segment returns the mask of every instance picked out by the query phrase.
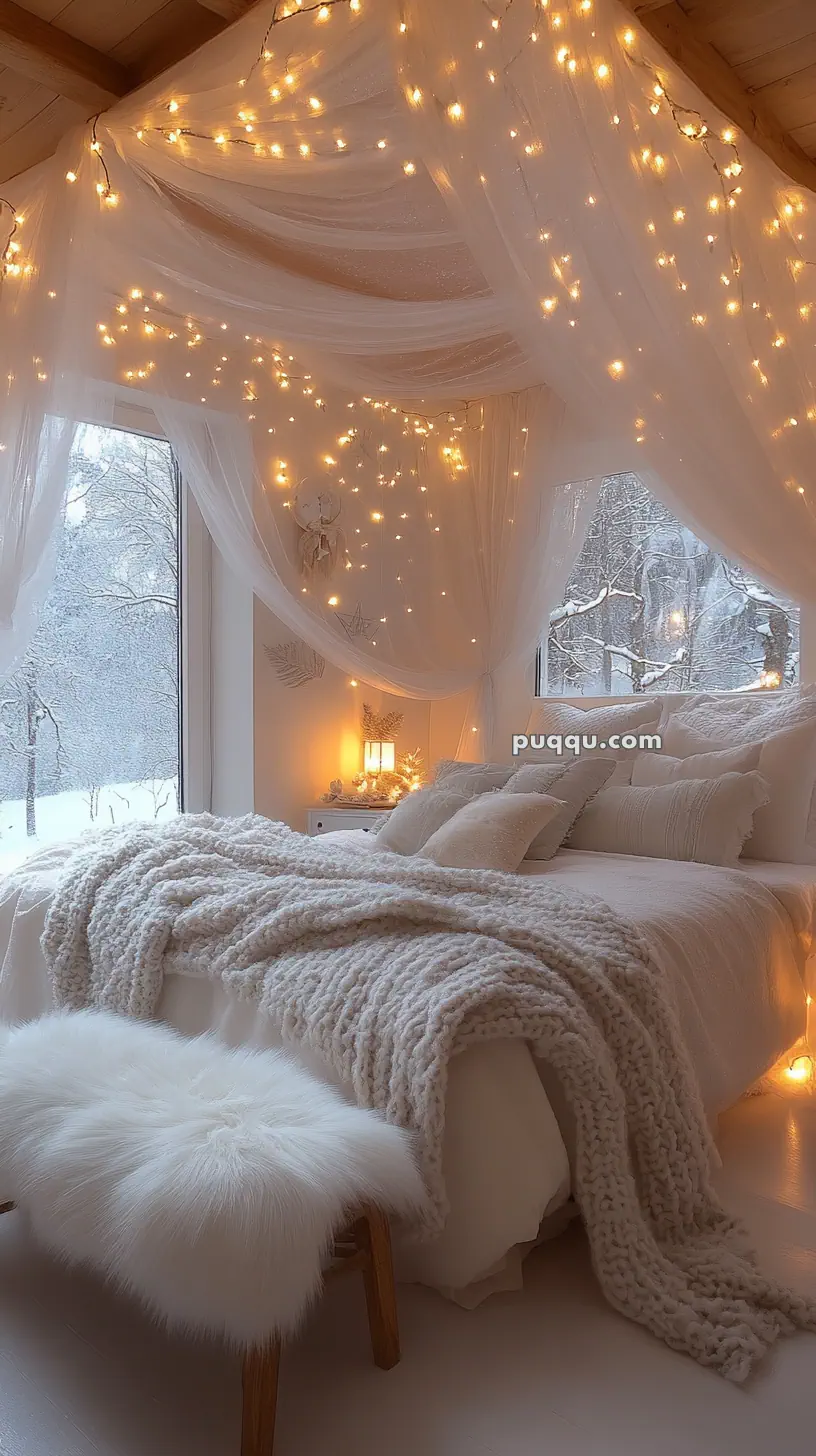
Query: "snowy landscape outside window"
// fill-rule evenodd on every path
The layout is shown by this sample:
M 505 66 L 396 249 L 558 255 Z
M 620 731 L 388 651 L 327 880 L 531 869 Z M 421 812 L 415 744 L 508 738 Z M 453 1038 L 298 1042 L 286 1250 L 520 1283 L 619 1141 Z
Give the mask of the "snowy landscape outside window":
M 586 541 L 565 590 L 564 601 L 551 614 L 538 691 L 552 695 L 619 696 L 637 692 L 748 691 L 790 686 L 799 680 L 799 607 L 764 585 L 703 543 L 646 490 L 638 477 L 626 474 L 605 478 Z
M 0 688 L 0 872 L 43 845 L 72 838 L 88 829 L 140 819 L 163 820 L 179 811 L 179 490 L 174 460 L 166 442 L 120 430 L 87 425 L 79 429 L 74 446 L 53 586 L 41 613 L 39 629 L 12 678 Z

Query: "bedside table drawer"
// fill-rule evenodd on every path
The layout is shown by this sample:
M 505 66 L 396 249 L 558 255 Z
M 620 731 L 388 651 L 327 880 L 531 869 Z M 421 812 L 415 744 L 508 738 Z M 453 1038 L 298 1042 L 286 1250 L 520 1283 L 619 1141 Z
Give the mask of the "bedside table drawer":
M 359 829 L 370 830 L 377 824 L 386 818 L 390 811 L 360 810 L 352 808 L 335 808 L 328 806 L 324 809 L 308 809 L 307 814 L 307 833 L 313 836 L 341 830 L 355 830 Z

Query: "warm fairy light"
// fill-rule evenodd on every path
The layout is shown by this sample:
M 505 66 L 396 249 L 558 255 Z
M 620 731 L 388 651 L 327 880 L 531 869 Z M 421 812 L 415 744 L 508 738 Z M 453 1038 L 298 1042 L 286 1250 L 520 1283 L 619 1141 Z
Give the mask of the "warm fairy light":
M 332 607 L 337 607 L 339 604 L 339 598 L 334 595 L 327 598 L 328 605 Z
M 676 208 L 673 214 L 673 220 L 677 223 L 684 221 L 686 214 L 684 208 Z
M 176 113 L 179 109 L 179 105 L 178 101 L 174 99 L 170 101 L 167 108 L 170 113 Z
M 383 514 L 378 511 L 372 511 L 370 519 L 374 522 L 381 522 L 383 519 Z
M 405 174 L 410 176 L 415 174 L 416 170 L 416 165 L 411 161 L 403 163 L 403 170 Z
M 336 149 L 341 151 L 346 149 L 347 144 L 344 139 L 338 138 L 335 143 Z
M 310 148 L 309 144 L 305 143 L 301 143 L 299 146 L 299 151 L 301 156 L 306 157 L 310 156 Z
M 623 39 L 626 46 L 631 46 L 635 43 L 636 37 L 634 31 L 630 29 L 628 29 L 624 32 Z
M 460 102 L 457 101 L 450 104 L 447 108 L 447 113 L 450 118 L 455 121 L 458 121 L 462 119 L 464 115 L 464 110 Z
M 813 1074 L 814 1066 L 813 1059 L 808 1055 L 800 1055 L 795 1058 L 788 1067 L 785 1074 L 791 1081 L 802 1082 L 809 1080 Z
M 330 14 L 329 6 L 323 5 L 318 9 L 316 19 L 322 22 L 328 19 Z
M 219 146 L 225 146 L 227 139 L 223 133 L 219 133 L 214 136 L 215 143 Z
M 75 183 L 77 180 L 77 175 L 74 171 L 70 170 L 65 173 L 66 180 L 70 183 Z
M 707 204 L 708 210 L 714 213 L 719 211 L 721 204 L 721 199 L 716 196 L 711 196 L 708 200 Z
M 726 305 L 726 312 L 732 316 L 740 312 L 740 303 L 736 300 L 730 300 Z
M 381 150 L 386 148 L 387 144 L 386 139 L 379 139 L 377 143 L 377 148 Z
M 608 372 L 613 379 L 617 379 L 621 378 L 624 372 L 624 363 L 620 360 L 613 360 L 608 366 Z
M 605 63 L 601 63 L 596 68 L 595 75 L 600 80 L 604 80 L 610 75 L 610 67 Z
M 309 97 L 309 105 L 312 111 L 316 112 L 320 112 L 322 108 L 322 103 L 317 97 Z
M 736 139 L 736 134 L 733 128 L 728 127 L 721 134 L 721 140 L 728 145 L 733 144 Z
M 422 99 L 422 91 L 418 86 L 414 86 L 408 93 L 410 101 L 415 105 L 421 104 Z
M 545 314 L 550 314 L 554 312 L 557 306 L 557 299 L 553 297 L 549 297 L 541 300 L 541 308 Z

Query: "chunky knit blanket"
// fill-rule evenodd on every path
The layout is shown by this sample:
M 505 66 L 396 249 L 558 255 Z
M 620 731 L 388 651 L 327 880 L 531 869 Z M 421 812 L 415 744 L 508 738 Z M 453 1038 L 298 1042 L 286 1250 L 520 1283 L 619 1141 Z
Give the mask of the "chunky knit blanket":
M 165 972 L 181 971 L 215 979 L 273 1016 L 287 1041 L 319 1052 L 361 1104 L 414 1131 L 429 1198 L 425 1236 L 442 1228 L 446 1210 L 442 1165 L 447 1073 L 450 1057 L 484 1038 L 522 1037 L 559 1077 L 577 1126 L 573 1188 L 586 1226 L 596 1273 L 609 1303 L 681 1351 L 739 1381 L 778 1335 L 798 1327 L 816 1330 L 816 1306 L 760 1273 L 739 1227 L 720 1205 L 710 1180 L 712 1146 L 693 1077 L 661 975 L 639 933 L 605 905 L 545 879 L 448 868 L 378 850 L 365 855 L 303 836 L 257 816 L 227 821 L 199 814 L 164 825 L 112 829 L 84 843 L 67 863 L 48 917 L 42 942 L 59 1007 L 95 1006 L 146 1019 L 155 1014 Z

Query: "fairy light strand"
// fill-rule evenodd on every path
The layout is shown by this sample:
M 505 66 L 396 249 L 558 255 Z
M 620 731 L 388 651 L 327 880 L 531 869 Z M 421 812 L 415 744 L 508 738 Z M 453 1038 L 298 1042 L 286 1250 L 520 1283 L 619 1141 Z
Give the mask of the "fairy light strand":
M 17 246 L 15 240 L 19 228 L 18 213 L 16 208 L 9 199 L 0 195 L 0 216 L 7 209 L 10 214 L 11 224 L 0 258 L 2 265 L 2 277 L 15 276 L 20 271 L 20 265 L 16 261 Z

